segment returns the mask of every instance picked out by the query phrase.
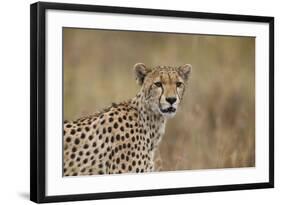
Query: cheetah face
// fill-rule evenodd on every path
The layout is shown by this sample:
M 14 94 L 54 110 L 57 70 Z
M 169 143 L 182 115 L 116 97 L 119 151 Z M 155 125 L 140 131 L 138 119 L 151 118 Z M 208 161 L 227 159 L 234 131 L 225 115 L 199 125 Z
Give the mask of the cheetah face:
M 148 68 L 142 63 L 139 63 L 135 65 L 134 69 L 139 83 L 142 87 L 142 91 L 144 94 L 145 103 L 150 107 L 152 111 L 159 113 L 166 117 L 173 117 L 176 113 L 183 96 L 187 81 L 191 71 L 191 65 L 188 64 L 178 67 L 160 66 L 152 69 Z

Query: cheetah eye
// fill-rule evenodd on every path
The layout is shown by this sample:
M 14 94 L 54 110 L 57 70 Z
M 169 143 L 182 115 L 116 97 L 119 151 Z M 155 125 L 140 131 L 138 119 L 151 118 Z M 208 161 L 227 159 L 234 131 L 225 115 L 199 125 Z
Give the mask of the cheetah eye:
M 154 85 L 158 87 L 162 87 L 162 83 L 160 82 L 155 82 Z
M 176 86 L 179 87 L 180 87 L 184 84 L 181 82 L 176 82 Z

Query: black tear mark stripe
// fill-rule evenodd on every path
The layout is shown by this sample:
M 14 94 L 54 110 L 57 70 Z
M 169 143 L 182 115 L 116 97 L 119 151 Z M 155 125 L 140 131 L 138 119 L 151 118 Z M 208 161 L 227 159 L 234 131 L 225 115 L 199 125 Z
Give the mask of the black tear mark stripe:
M 162 84 L 161 89 L 161 94 L 158 100 L 158 102 L 161 109 L 161 105 L 160 101 L 162 96 L 164 92 L 164 89 Z M 163 82 L 162 75 L 161 73 L 160 78 L 160 82 Z
M 148 90 L 148 92 L 146 98 L 147 99 L 151 97 L 151 95 L 150 94 L 152 93 L 150 93 L 152 88 L 153 84 L 151 84 Z
M 178 90 L 179 89 L 176 84 L 176 93 L 179 98 L 180 102 L 182 99 L 182 95 L 179 95 Z M 183 91 L 184 93 L 184 89 L 183 87 Z M 177 81 L 179 80 L 178 78 Z

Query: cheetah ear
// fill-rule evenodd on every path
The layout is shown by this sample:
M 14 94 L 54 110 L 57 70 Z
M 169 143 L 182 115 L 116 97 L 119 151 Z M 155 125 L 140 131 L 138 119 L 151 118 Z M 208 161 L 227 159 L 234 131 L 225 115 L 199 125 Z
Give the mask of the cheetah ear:
M 186 80 L 184 81 L 188 80 L 189 76 L 190 75 L 192 70 L 192 66 L 190 64 L 186 64 L 184 65 L 183 65 L 179 67 L 178 68 L 179 75 L 184 79 L 182 80 Z
M 138 63 L 134 65 L 134 71 L 136 76 L 136 80 L 137 80 L 139 85 L 142 85 L 147 74 L 147 72 L 148 74 L 151 70 L 145 66 L 146 65 L 142 63 Z

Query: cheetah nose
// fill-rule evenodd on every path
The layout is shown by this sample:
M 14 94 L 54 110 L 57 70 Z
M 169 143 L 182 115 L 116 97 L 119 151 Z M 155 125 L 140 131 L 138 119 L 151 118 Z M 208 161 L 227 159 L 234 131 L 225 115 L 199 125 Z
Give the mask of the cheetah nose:
M 176 102 L 177 99 L 174 97 L 166 97 L 166 101 L 170 103 L 172 106 L 174 102 Z

